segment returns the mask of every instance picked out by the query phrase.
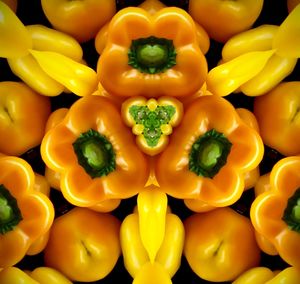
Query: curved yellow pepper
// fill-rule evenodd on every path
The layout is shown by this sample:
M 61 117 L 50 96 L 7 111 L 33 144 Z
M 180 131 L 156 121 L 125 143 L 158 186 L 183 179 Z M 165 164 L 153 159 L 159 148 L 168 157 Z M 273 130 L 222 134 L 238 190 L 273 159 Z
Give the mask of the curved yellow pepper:
M 48 283 L 55 284 L 71 284 L 73 283 L 69 280 L 62 274 L 58 271 L 52 268 L 48 267 L 40 267 L 36 268 L 32 271 L 28 272 L 25 272 L 20 269 L 16 267 L 8 267 L 10 268 L 3 269 L 0 273 L 0 283 L 11 284 L 50 284 Z
M 29 164 L 21 158 L 7 156 L 0 158 L 0 222 L 0 267 L 5 268 L 14 265 L 24 257 L 30 246 L 36 240 L 43 235 L 49 230 L 54 218 L 54 208 L 47 196 L 34 190 L 34 174 Z
M 262 235 L 273 244 L 281 257 L 285 261 L 289 264 L 298 268 L 300 268 L 300 219 L 299 215 L 300 193 L 300 177 L 299 173 L 300 167 L 300 156 L 292 156 L 283 159 L 276 163 L 271 172 L 270 179 L 271 190 L 265 192 L 257 196 L 251 206 L 250 215 L 253 224 L 258 233 Z
M 232 284 L 254 284 L 252 283 L 259 284 L 297 284 L 299 283 L 300 275 L 300 270 L 294 267 L 288 267 L 283 270 L 276 273 L 265 267 L 256 267 L 249 270 L 248 270 L 241 275 L 234 281 L 233 280 Z
M 11 58 L 21 56 L 28 54 L 28 50 L 32 47 L 32 42 L 30 37 L 26 29 L 22 23 L 8 5 L 1 1 L 0 2 L 0 19 L 1 17 L 0 26 L 0 35 L 1 33 L 0 42 L 0 57 Z
M 242 121 L 231 104 L 226 100 L 215 95 L 209 95 L 200 97 L 194 101 L 185 112 L 182 122 L 174 131 L 170 142 L 164 151 L 159 155 L 155 164 L 155 174 L 161 191 L 165 192 L 170 195 L 176 198 L 189 199 L 197 199 L 206 203 L 212 206 L 220 207 L 232 204 L 239 199 L 244 189 L 244 174 L 256 168 L 262 159 L 264 150 L 262 141 L 258 133 Z
M 133 284 L 139 284 L 150 283 L 149 281 L 162 284 L 171 283 L 171 279 L 178 269 L 180 265 L 184 239 L 184 229 L 181 220 L 175 215 L 167 211 L 167 198 L 165 194 L 160 192 L 154 186 L 149 190 L 139 193 L 138 198 L 138 210 L 132 214 L 128 215 L 124 220 L 122 224 L 120 233 L 122 250 L 125 266 L 127 270 L 134 279 Z
M 121 112 L 125 124 L 132 128 L 132 132 L 137 135 L 136 142 L 140 149 L 145 153 L 151 156 L 155 155 L 163 151 L 169 142 L 169 135 L 171 135 L 173 128 L 179 124 L 183 115 L 183 107 L 180 101 L 171 97 L 161 97 L 157 100 L 153 99 L 154 98 L 148 100 L 143 97 L 134 97 L 127 100 L 122 104 Z
M 197 43 L 195 24 L 190 16 L 184 10 L 174 7 L 163 8 L 153 15 L 140 8 L 134 7 L 131 7 L 120 10 L 112 19 L 109 26 L 108 37 L 106 46 L 98 62 L 97 71 L 100 82 L 107 91 L 113 94 L 126 97 L 131 96 L 137 96 L 156 97 L 164 95 L 181 96 L 191 95 L 200 89 L 204 82 L 207 72 L 207 62 Z

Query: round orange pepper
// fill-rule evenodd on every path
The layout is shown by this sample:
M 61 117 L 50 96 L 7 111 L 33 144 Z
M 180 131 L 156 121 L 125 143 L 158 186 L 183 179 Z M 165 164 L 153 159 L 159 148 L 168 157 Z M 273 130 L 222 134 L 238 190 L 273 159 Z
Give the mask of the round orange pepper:
M 8 155 L 18 156 L 24 153 L 30 149 L 40 144 L 44 134 L 46 122 L 51 111 L 50 99 L 40 95 L 35 92 L 23 83 L 6 81 L 7 82 L 0 82 L 0 136 L 6 139 L 0 139 L 0 151 Z
M 47 196 L 34 190 L 34 173 L 31 167 L 25 160 L 15 157 L 7 156 L 0 158 L 0 268 L 5 268 L 14 265 L 24 257 L 29 248 L 37 239 L 45 234 L 49 230 L 54 218 L 54 208 Z
M 285 261 L 289 264 L 300 269 L 300 219 L 299 215 L 300 209 L 300 177 L 299 173 L 300 169 L 300 156 L 289 156 L 291 157 L 284 158 L 277 162 L 271 171 L 270 176 L 270 181 L 271 189 L 257 196 L 252 204 L 250 212 L 251 220 L 258 233 L 262 235 L 273 244 L 281 257 Z
M 254 103 L 254 113 L 258 122 L 261 136 L 265 144 L 286 156 L 296 155 L 300 154 L 300 145 L 299 141 L 300 133 L 300 118 L 299 114 L 300 104 L 299 96 L 300 88 L 300 81 L 295 81 L 293 82 L 282 82 L 265 95 L 255 98 Z
M 254 230 L 249 219 L 237 213 L 233 210 L 229 208 L 221 208 L 208 212 L 195 214 L 189 217 L 184 221 L 184 225 L 186 234 L 184 249 L 184 254 L 192 270 L 201 278 L 210 281 L 218 282 L 234 280 L 238 275 L 247 270 L 258 265 L 260 260 L 260 251 L 255 241 Z
M 114 0 L 95 0 L 77 1 L 43 0 L 41 2 L 43 10 L 49 22 L 53 25 L 55 29 L 59 30 L 71 35 L 80 42 L 85 42 L 95 37 L 95 36 L 102 26 L 112 18 L 116 11 L 116 5 Z
M 62 122 L 58 124 L 47 132 L 41 144 L 41 154 L 43 159 L 47 166 L 61 175 L 60 187 L 65 198 L 71 203 L 77 206 L 88 207 L 94 206 L 106 200 L 128 198 L 138 193 L 145 185 L 149 176 L 149 168 L 146 156 L 139 150 L 134 141 L 134 138 L 130 130 L 123 124 L 121 116 L 118 109 L 109 99 L 98 96 L 87 96 L 76 101 L 71 107 Z
M 160 10 L 153 15 L 150 14 L 141 8 L 134 7 L 130 7 L 121 10 L 114 16 L 109 26 L 107 43 L 103 52 L 98 61 L 97 70 L 100 82 L 108 92 L 120 96 L 135 96 L 156 97 L 164 95 L 181 96 L 191 95 L 200 89 L 204 82 L 207 72 L 207 63 L 205 58 L 198 45 L 195 25 L 191 17 L 182 9 L 174 7 L 168 7 Z
M 120 222 L 117 218 L 111 215 L 103 213 L 98 213 L 88 209 L 78 207 L 55 219 L 50 232 L 50 237 L 47 246 L 44 251 L 44 259 L 47 266 L 57 269 L 70 279 L 75 281 L 88 282 L 100 280 L 109 274 L 114 267 L 120 255 L 121 251 L 119 238 Z

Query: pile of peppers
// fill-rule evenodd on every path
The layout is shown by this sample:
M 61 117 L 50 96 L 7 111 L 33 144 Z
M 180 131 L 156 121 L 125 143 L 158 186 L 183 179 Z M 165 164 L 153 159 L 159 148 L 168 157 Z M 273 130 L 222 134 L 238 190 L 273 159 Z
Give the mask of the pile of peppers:
M 300 0 L 264 0 L 232 1 L 195 0 L 161 1 L 157 0 L 131 1 L 98 0 L 74 1 L 42 0 L 0 0 L 0 284 L 45 284 L 98 283 L 169 284 L 173 283 L 300 284 L 300 64 Z

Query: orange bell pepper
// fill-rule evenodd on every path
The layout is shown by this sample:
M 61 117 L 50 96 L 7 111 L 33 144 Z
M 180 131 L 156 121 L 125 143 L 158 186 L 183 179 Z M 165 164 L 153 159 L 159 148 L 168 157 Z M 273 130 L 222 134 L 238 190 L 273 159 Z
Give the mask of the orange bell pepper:
M 18 0 L 0 0 L 3 2 L 8 5 L 13 12 L 16 13 L 18 4 Z
M 108 37 L 106 46 L 98 61 L 97 70 L 100 82 L 106 90 L 110 93 L 121 96 L 137 96 L 156 97 L 164 95 L 180 96 L 184 96 L 192 94 L 199 90 L 204 83 L 207 72 L 207 62 L 197 43 L 196 31 L 194 22 L 187 12 L 179 8 L 173 7 L 163 8 L 153 15 L 140 8 L 134 7 L 130 7 L 121 10 L 114 16 L 109 26 Z
M 50 237 L 47 246 L 44 251 L 44 260 L 46 265 L 55 269 L 61 272 L 67 277 L 73 281 L 88 282 L 96 281 L 101 279 L 108 275 L 114 267 L 121 253 L 120 243 L 119 239 L 120 221 L 114 216 L 104 213 L 95 212 L 86 208 L 76 207 L 65 214 L 55 219 L 50 232 Z
M 296 155 L 300 154 L 300 145 L 299 141 L 300 133 L 300 123 L 299 125 L 300 118 L 299 114 L 300 102 L 299 98 L 300 86 L 299 80 L 294 82 L 283 82 L 281 83 L 265 95 L 255 98 L 254 103 L 254 113 L 257 119 L 260 129 L 261 136 L 265 144 L 286 156 Z
M 34 174 L 32 168 L 25 160 L 15 157 L 6 156 L 0 158 L 0 235 L 0 268 L 5 268 L 14 265 L 24 257 L 30 246 L 35 241 L 49 230 L 54 218 L 54 208 L 47 196 L 34 190 Z
M 210 40 L 208 35 L 204 28 L 197 23 L 195 21 L 196 33 L 197 41 L 200 48 L 204 55 L 208 52 L 210 45 Z M 102 54 L 103 51 L 107 42 L 108 30 L 109 23 L 108 23 L 102 27 L 97 34 L 95 38 L 95 47 L 98 54 Z M 138 6 L 146 11 L 150 14 L 153 15 L 160 10 L 167 7 L 167 6 L 158 0 L 145 0 L 143 3 Z
M 106 200 L 128 198 L 138 193 L 145 185 L 149 175 L 149 169 L 145 155 L 141 152 L 135 144 L 133 136 L 130 131 L 122 122 L 121 116 L 116 106 L 111 103 L 110 100 L 99 96 L 88 96 L 85 98 L 79 99 L 72 105 L 63 121 L 48 131 L 43 140 L 41 146 L 41 151 L 42 157 L 47 166 L 61 175 L 61 190 L 65 198 L 71 203 L 77 206 L 88 207 L 96 205 Z
M 50 99 L 39 95 L 23 83 L 6 81 L 7 82 L 0 82 L 0 136 L 6 139 L 0 139 L 0 151 L 5 154 L 18 156 L 24 153 L 30 149 L 39 145 L 44 135 L 46 122 L 51 111 Z
M 197 213 L 187 218 L 184 222 L 185 233 L 186 231 L 184 250 L 184 254 L 192 270 L 201 278 L 210 281 L 218 282 L 227 281 L 232 281 L 243 272 L 258 265 L 260 261 L 260 251 L 256 243 L 254 233 L 254 229 L 249 219 L 237 213 L 233 209 L 227 208 L 219 208 L 212 211 L 204 213 Z
M 183 107 L 180 101 L 171 97 L 161 97 L 157 100 L 153 99 L 154 98 L 148 100 L 143 97 L 134 97 L 125 101 L 122 105 L 121 113 L 124 121 L 128 126 L 132 127 L 132 132 L 137 135 L 136 142 L 140 149 L 145 153 L 151 156 L 153 156 L 163 151 L 167 145 L 169 140 L 169 136 L 172 132 L 174 127 L 176 127 L 181 121 L 183 114 Z
M 194 101 L 185 112 L 182 122 L 174 131 L 169 144 L 165 150 L 158 156 L 155 168 L 155 174 L 161 190 L 176 198 L 201 200 L 211 206 L 227 206 L 233 203 L 239 199 L 244 189 L 244 174 L 252 170 L 257 167 L 263 156 L 264 149 L 262 141 L 258 133 L 242 121 L 231 104 L 224 99 L 214 95 L 200 97 Z
M 48 0 L 41 0 L 42 9 L 45 15 L 54 28 L 63 32 L 71 35 L 80 42 L 85 42 L 94 38 L 96 34 L 102 26 L 112 18 L 116 11 L 116 2 L 113 0 L 100 0 L 74 1 Z
M 262 235 L 273 244 L 281 257 L 285 261 L 289 264 L 298 268 L 300 268 L 300 219 L 299 215 L 300 209 L 300 177 L 299 173 L 300 167 L 300 156 L 292 156 L 282 159 L 276 163 L 272 170 L 271 169 L 270 180 L 271 190 L 261 194 L 257 197 L 252 204 L 250 212 L 251 219 L 254 226 L 258 233 Z

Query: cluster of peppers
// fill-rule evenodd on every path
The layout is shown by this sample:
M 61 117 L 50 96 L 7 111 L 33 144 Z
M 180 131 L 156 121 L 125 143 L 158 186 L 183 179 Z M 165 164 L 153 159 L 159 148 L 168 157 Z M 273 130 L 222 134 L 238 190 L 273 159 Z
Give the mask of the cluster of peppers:
M 116 11 L 115 1 L 98 1 L 105 16 L 100 21 L 86 20 L 79 23 L 61 25 L 60 19 L 54 18 L 56 1 L 42 1 L 42 7 L 54 29 L 38 24 L 24 25 L 16 15 L 16 1 L 0 1 L 0 57 L 5 58 L 12 73 L 21 80 L 0 82 L 0 265 L 0 283 L 17 284 L 91 282 L 103 279 L 111 273 L 121 255 L 126 269 L 131 276 L 134 284 L 169 283 L 180 267 L 183 254 L 198 279 L 216 282 L 272 284 L 280 283 L 297 284 L 300 279 L 300 105 L 300 81 L 282 82 L 293 71 L 300 56 L 300 5 L 295 1 L 289 1 L 289 14 L 280 25 L 263 25 L 251 28 L 262 8 L 263 1 L 257 1 L 255 15 L 239 30 L 228 30 L 228 34 L 216 32 L 215 22 L 201 20 L 208 1 L 189 0 L 188 11 L 177 7 L 167 7 L 159 0 L 146 0 L 137 7 L 128 7 Z M 250 218 L 241 215 L 230 207 L 240 200 L 244 192 L 254 188 L 255 196 L 250 209 Z M 222 57 L 218 65 L 209 70 L 205 55 L 210 49 L 210 38 L 222 42 Z M 283 155 L 267 174 L 259 175 L 266 145 Z M 38 146 L 46 169 L 41 176 L 21 155 Z M 56 216 L 49 189 L 60 191 L 63 197 L 74 208 L 60 216 Z M 223 97 L 233 93 L 254 97 L 253 111 L 236 107 Z M 260 266 L 262 252 L 272 256 L 278 255 L 287 265 L 281 272 Z M 94 69 L 83 58 L 84 54 L 81 43 L 93 39 L 99 58 Z M 137 206 L 121 221 L 111 213 L 125 200 L 137 196 Z M 192 214 L 183 221 L 171 211 L 167 196 L 181 200 Z M 53 110 L 51 97 L 65 96 L 68 92 L 79 96 L 70 107 Z M 32 271 L 20 269 L 19 263 L 26 257 L 41 254 L 45 267 L 36 268 Z M 68 17 L 62 17 L 68 23 Z

